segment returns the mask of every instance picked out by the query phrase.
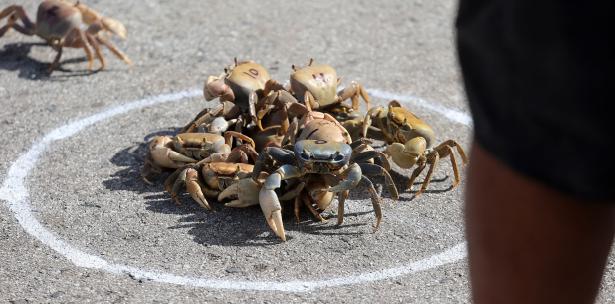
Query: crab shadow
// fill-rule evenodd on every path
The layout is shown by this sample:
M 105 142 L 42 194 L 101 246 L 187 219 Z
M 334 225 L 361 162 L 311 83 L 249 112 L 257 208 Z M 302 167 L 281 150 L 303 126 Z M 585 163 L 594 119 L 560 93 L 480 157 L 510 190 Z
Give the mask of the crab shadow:
M 166 229 L 186 229 L 188 234 L 192 235 L 195 242 L 205 246 L 213 245 L 230 246 L 268 246 L 283 243 L 280 239 L 272 233 L 267 224 L 259 206 L 244 208 L 228 208 L 212 199 L 210 203 L 213 210 L 209 211 L 201 208 L 186 192 L 179 196 L 181 204 L 177 205 L 163 189 L 163 182 L 168 174 L 163 174 L 152 184 L 145 183 L 141 177 L 141 169 L 148 148 L 147 144 L 153 136 L 177 134 L 179 128 L 153 132 L 145 136 L 143 141 L 116 152 L 109 161 L 120 169 L 112 173 L 109 178 L 102 181 L 104 188 L 115 191 L 128 191 L 140 194 L 145 199 L 146 209 L 151 212 L 175 215 L 179 216 L 178 223 Z M 366 229 L 362 232 L 351 231 L 346 228 L 372 224 L 370 223 L 336 225 L 336 214 L 328 214 L 329 219 L 325 224 L 314 219 L 307 210 L 302 209 L 300 223 L 296 222 L 293 212 L 292 204 L 284 204 L 283 215 L 286 231 L 317 235 L 353 235 L 370 233 L 371 229 Z M 344 218 L 360 217 L 374 211 L 356 212 L 349 211 Z M 350 199 L 364 199 L 368 192 L 364 190 L 363 194 L 352 194 Z M 286 237 L 291 240 L 296 233 L 291 233 Z
M 168 227 L 168 229 L 188 229 L 187 233 L 193 236 L 193 240 L 200 245 L 209 246 L 215 245 L 222 246 L 247 247 L 254 246 L 270 246 L 285 243 L 273 234 L 267 224 L 259 205 L 246 208 L 229 208 L 215 202 L 212 204 L 213 211 L 207 211 L 196 205 L 188 195 L 183 195 L 181 205 L 171 211 L 169 207 L 163 207 L 159 210 L 160 205 L 150 204 L 147 209 L 156 212 L 170 212 L 184 215 L 175 226 Z M 307 215 L 307 211 L 303 212 L 299 222 L 297 222 L 292 214 L 292 207 L 285 205 L 283 213 L 284 225 L 287 235 L 287 241 L 291 241 L 298 233 L 329 236 L 360 235 L 370 233 L 369 228 L 362 232 L 349 231 L 348 228 L 369 225 L 369 223 L 335 225 L 336 217 L 331 217 L 325 222 L 320 222 Z M 361 215 L 361 213 L 349 213 L 344 216 L 348 218 Z M 173 205 L 171 201 L 167 199 L 163 203 Z M 180 210 L 187 211 L 192 214 L 187 214 Z
M 19 72 L 18 77 L 24 79 L 33 80 L 64 81 L 68 78 L 86 76 L 98 73 L 98 70 L 91 71 L 87 70 L 71 70 L 62 67 L 66 64 L 81 63 L 88 60 L 84 57 L 80 57 L 61 60 L 59 68 L 52 73 L 49 73 L 48 68 L 50 63 L 40 61 L 31 57 L 30 53 L 33 47 L 48 47 L 47 43 L 13 43 L 4 45 L 0 52 L 0 70 L 15 71 Z
M 418 181 L 413 182 L 413 190 L 409 191 L 407 189 L 409 181 L 409 177 L 401 173 L 391 169 L 390 173 L 394 181 L 399 193 L 399 201 L 404 202 L 412 201 L 416 198 L 416 194 L 420 188 L 423 182 L 422 176 L 419 176 Z M 445 188 L 441 188 L 440 184 L 445 183 L 449 180 L 449 175 L 445 175 L 441 177 L 435 177 L 431 179 L 428 189 L 422 192 L 425 194 L 429 193 L 436 194 L 448 192 L 454 189 L 451 184 Z
M 141 177 L 141 170 L 148 148 L 148 143 L 153 137 L 157 136 L 172 135 L 178 132 L 180 128 L 172 128 L 172 129 L 156 131 L 146 135 L 142 142 L 134 143 L 134 145 L 121 150 L 112 156 L 110 162 L 121 169 L 110 175 L 110 177 L 102 182 L 105 187 L 110 190 L 121 191 L 129 191 L 139 193 L 149 193 L 160 192 L 161 186 L 147 184 Z M 163 175 L 159 180 L 165 180 Z

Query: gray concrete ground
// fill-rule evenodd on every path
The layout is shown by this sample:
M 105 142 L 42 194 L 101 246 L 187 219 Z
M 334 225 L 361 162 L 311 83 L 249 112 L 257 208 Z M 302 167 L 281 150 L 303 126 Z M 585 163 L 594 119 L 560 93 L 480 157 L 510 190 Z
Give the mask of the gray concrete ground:
M 81 50 L 65 51 L 63 70 L 45 77 L 45 68 L 55 54 L 36 37 L 25 37 L 12 31 L 0 40 L 0 138 L 4 144 L 0 156 L 0 179 L 4 182 L 11 164 L 49 132 L 70 122 L 127 102 L 171 92 L 200 88 L 208 75 L 219 73 L 234 57 L 256 60 L 268 68 L 277 80 L 287 79 L 291 64 L 303 64 L 311 57 L 334 66 L 345 81 L 356 80 L 369 88 L 399 94 L 412 94 L 451 109 L 467 112 L 455 57 L 453 38 L 454 1 L 389 1 L 377 5 L 372 1 L 320 1 L 300 2 L 250 1 L 87 1 L 89 5 L 123 22 L 129 30 L 129 40 L 117 43 L 136 63 L 130 69 L 107 52 L 108 70 L 87 76 Z M 263 282 L 316 281 L 373 273 L 428 258 L 463 242 L 462 197 L 463 185 L 451 191 L 450 163 L 442 161 L 429 192 L 417 199 L 407 192 L 395 203 L 384 190 L 383 223 L 379 232 L 371 233 L 370 226 L 374 218 L 366 190 L 352 191 L 345 224 L 338 228 L 333 223 L 315 223 L 308 218 L 296 225 L 287 213 L 288 242 L 280 243 L 270 234 L 259 208 L 240 210 L 216 207 L 214 212 L 205 212 L 185 197 L 183 206 L 175 206 L 162 191 L 161 185 L 147 186 L 138 178 L 147 138 L 153 134 L 173 132 L 207 104 L 201 96 L 131 111 L 100 122 L 68 138 L 50 144 L 26 179 L 32 214 L 53 236 L 84 252 L 113 263 L 179 276 L 204 277 L 229 281 Z M 25 231 L 6 204 L 0 204 L 0 302 L 70 302 L 147 303 L 190 302 L 234 303 L 253 302 L 368 302 L 469 303 L 469 289 L 466 259 L 411 274 L 361 284 L 319 288 L 306 292 L 232 290 L 157 282 L 126 273 L 117 274 L 78 266 Z M 468 148 L 471 129 L 419 106 L 413 110 L 432 124 L 440 140 L 453 138 Z M 611 257 L 599 301 L 605 303 L 615 301 L 615 260 Z M 22 2 L 29 15 L 34 17 L 37 1 Z M 396 178 L 401 186 L 408 172 L 397 170 Z M 375 104 L 385 104 L 388 100 L 375 98 Z M 0 8 L 13 3 L 1 0 Z

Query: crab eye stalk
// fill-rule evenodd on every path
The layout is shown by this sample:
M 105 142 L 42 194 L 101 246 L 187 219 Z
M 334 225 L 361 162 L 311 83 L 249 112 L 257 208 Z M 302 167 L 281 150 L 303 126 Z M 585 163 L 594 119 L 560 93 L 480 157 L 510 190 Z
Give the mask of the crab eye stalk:
M 339 153 L 336 153 L 334 156 L 333 160 L 337 162 L 344 160 L 345 157 L 343 157 L 345 156 Z
M 306 153 L 308 152 L 304 150 L 300 153 L 300 157 L 304 160 L 306 161 L 310 159 L 310 157 L 308 153 Z

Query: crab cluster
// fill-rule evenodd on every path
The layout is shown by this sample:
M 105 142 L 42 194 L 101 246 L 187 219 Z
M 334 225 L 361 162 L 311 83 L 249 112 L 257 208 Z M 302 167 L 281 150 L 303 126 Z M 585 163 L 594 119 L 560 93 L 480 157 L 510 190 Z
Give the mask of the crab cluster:
M 370 108 L 370 97 L 360 83 L 352 82 L 340 89 L 341 80 L 332 66 L 310 62 L 305 66 L 293 66 L 287 86 L 272 79 L 267 69 L 254 61 L 236 61 L 221 74 L 207 78 L 203 94 L 207 101 L 218 100 L 218 106 L 205 108 L 175 136 L 158 136 L 151 140 L 142 172 L 143 180 L 149 183 L 164 171 L 171 171 L 163 185 L 179 205 L 179 193 L 185 189 L 200 206 L 211 210 L 210 200 L 227 201 L 226 206 L 235 207 L 260 206 L 271 229 L 284 241 L 285 235 L 281 212 L 283 202 L 292 200 L 297 221 L 303 205 L 318 220 L 324 220 L 321 213 L 328 208 L 336 193 L 338 198 L 338 224 L 343 224 L 344 202 L 350 190 L 361 184 L 368 188 L 376 217 L 375 230 L 382 220 L 381 199 L 369 177 L 381 175 L 392 198 L 398 199 L 398 191 L 390 175 L 389 159 L 402 168 L 414 168 L 406 188 L 410 190 L 414 181 L 428 165 L 429 170 L 416 197 L 424 192 L 428 186 L 435 167 L 442 157 L 450 157 L 454 174 L 453 188 L 460 180 L 455 149 L 465 165 L 467 158 L 461 146 L 451 139 L 433 147 L 436 135 L 429 125 L 394 100 L 385 107 Z M 109 41 L 110 35 L 126 38 L 126 29 L 119 21 L 102 15 L 79 1 L 73 3 L 66 0 L 45 0 L 40 3 L 34 22 L 27 16 L 22 6 L 12 5 L 0 10 L 0 20 L 7 19 L 7 23 L 0 27 L 0 38 L 11 29 L 27 35 L 39 36 L 58 52 L 48 71 L 59 68 L 63 47 L 83 48 L 91 70 L 96 56 L 102 69 L 106 65 L 100 46 L 105 46 L 117 57 L 129 64 L 131 60 Z M 386 141 L 387 148 L 382 152 L 374 149 L 369 138 Z M 365 103 L 366 115 L 359 113 L 361 99 Z
M 435 134 L 431 127 L 396 101 L 391 101 L 387 107 L 370 108 L 370 99 L 365 89 L 355 82 L 338 91 L 340 80 L 332 66 L 310 62 L 304 67 L 292 66 L 289 84 L 285 86 L 270 78 L 268 71 L 254 61 L 236 61 L 220 75 L 209 77 L 205 83 L 204 96 L 207 101 L 218 99 L 219 106 L 205 108 L 175 136 L 159 136 L 152 139 L 142 172 L 143 179 L 148 183 L 165 170 L 172 171 L 163 184 L 175 202 L 179 204 L 179 194 L 184 188 L 198 204 L 207 209 L 211 209 L 210 199 L 214 199 L 230 207 L 244 207 L 260 205 L 269 226 L 282 240 L 286 239 L 281 210 L 284 202 L 291 202 L 298 222 L 302 205 L 318 220 L 323 221 L 322 212 L 328 208 L 336 195 L 338 200 L 337 223 L 342 224 L 344 216 L 344 204 L 350 190 L 361 184 L 368 189 L 376 217 L 374 229 L 378 228 L 382 218 L 381 199 L 369 177 L 382 176 L 391 198 L 398 199 L 398 190 L 390 174 L 389 158 L 402 168 L 416 167 L 406 188 L 410 189 L 417 176 L 429 165 L 428 173 L 417 196 L 427 189 L 434 168 L 441 157 L 450 157 L 454 172 L 453 188 L 459 183 L 460 177 L 454 149 L 458 152 L 464 164 L 468 161 L 463 150 L 454 140 L 448 140 L 434 147 Z M 387 146 L 383 153 L 374 149 L 370 138 L 386 141 Z M 367 110 L 365 116 L 358 113 L 361 98 L 365 103 Z

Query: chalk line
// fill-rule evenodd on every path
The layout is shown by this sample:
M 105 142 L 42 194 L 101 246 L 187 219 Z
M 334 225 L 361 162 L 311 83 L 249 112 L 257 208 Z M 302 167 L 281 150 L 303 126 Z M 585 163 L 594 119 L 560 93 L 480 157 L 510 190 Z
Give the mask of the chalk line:
M 129 274 L 136 278 L 164 283 L 189 286 L 222 289 L 297 292 L 305 292 L 321 288 L 371 282 L 415 273 L 458 261 L 466 257 L 466 243 L 462 242 L 444 251 L 420 260 L 396 267 L 371 272 L 320 280 L 258 281 L 224 280 L 215 278 L 184 276 L 144 269 L 126 265 L 108 262 L 102 258 L 85 252 L 64 241 L 41 224 L 32 212 L 25 180 L 42 155 L 53 142 L 73 136 L 84 129 L 97 123 L 130 111 L 163 103 L 179 101 L 183 99 L 200 96 L 202 90 L 187 90 L 178 93 L 164 94 L 122 104 L 73 122 L 53 130 L 38 141 L 25 153 L 18 157 L 10 167 L 0 190 L 0 199 L 5 200 L 8 207 L 25 231 L 66 258 L 78 267 L 97 269 L 116 274 Z M 396 99 L 402 102 L 408 102 L 442 114 L 451 120 L 468 126 L 472 122 L 466 114 L 424 100 L 417 97 L 390 93 L 375 89 L 367 91 L 375 97 L 387 99 Z

